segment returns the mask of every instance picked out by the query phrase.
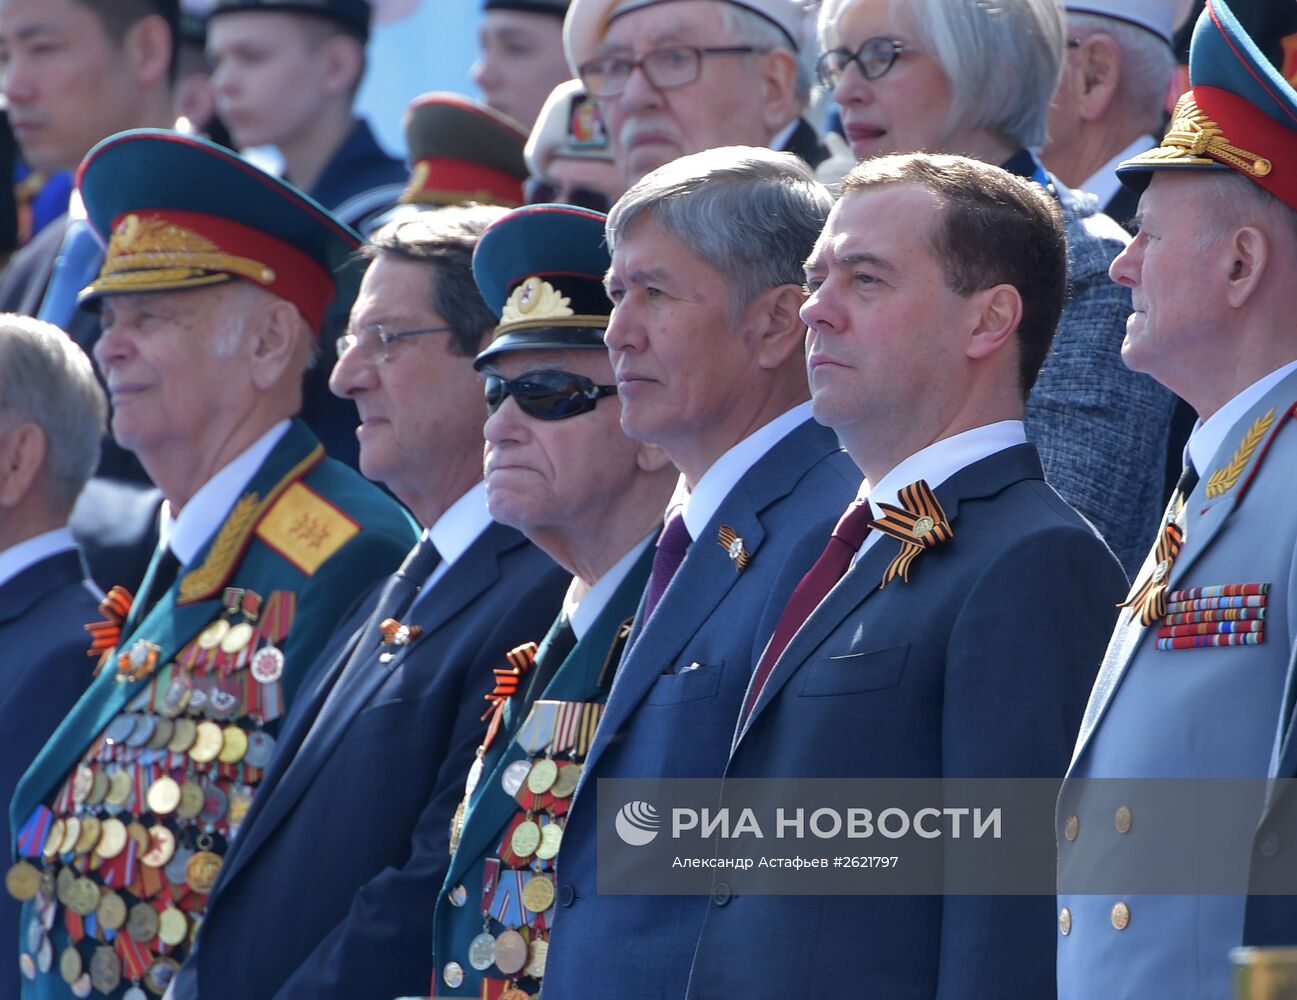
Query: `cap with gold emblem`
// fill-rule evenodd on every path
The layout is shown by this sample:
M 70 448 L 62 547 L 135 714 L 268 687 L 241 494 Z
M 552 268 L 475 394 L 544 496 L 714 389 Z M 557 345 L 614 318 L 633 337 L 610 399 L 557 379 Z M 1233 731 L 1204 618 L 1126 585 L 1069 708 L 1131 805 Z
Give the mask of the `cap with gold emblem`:
M 613 162 L 608 136 L 599 115 L 595 100 L 589 97 L 579 79 L 558 84 L 547 99 L 526 143 L 525 154 L 527 165 L 533 175 L 546 176 L 550 162 L 556 157 Z
M 528 174 L 523 152 L 528 132 L 506 115 L 455 93 L 427 93 L 415 99 L 406 110 L 403 125 L 412 165 L 408 186 L 400 198 L 401 203 L 445 206 L 473 202 L 513 207 L 523 203 L 522 185 Z
M 1268 61 L 1223 0 L 1209 0 L 1195 25 L 1190 52 L 1189 72 L 1191 89 L 1181 96 L 1161 146 L 1125 161 L 1117 169 L 1123 183 L 1142 192 L 1154 171 L 1233 170 L 1243 174 L 1292 208 L 1297 208 L 1297 93 Z
M 372 17 L 372 8 L 369 0 L 215 0 L 208 19 L 232 12 L 251 11 L 282 12 L 312 15 L 332 21 L 363 40 L 368 38 Z
M 605 215 L 566 205 L 534 205 L 514 210 L 484 230 L 473 256 L 473 275 L 487 305 L 501 318 L 491 343 L 474 361 L 478 368 L 502 352 L 533 349 L 604 348 L 603 337 L 611 310 L 602 282 L 611 261 L 604 241 Z
M 93 229 L 106 246 L 105 261 L 97 278 L 79 294 L 82 304 L 112 294 L 193 289 L 241 277 L 295 304 L 317 333 L 331 302 L 354 294 L 355 269 L 346 267 L 360 241 L 358 235 L 297 189 L 253 166 L 228 149 L 202 139 L 165 130 L 126 131 L 103 140 L 86 155 L 76 178 Z

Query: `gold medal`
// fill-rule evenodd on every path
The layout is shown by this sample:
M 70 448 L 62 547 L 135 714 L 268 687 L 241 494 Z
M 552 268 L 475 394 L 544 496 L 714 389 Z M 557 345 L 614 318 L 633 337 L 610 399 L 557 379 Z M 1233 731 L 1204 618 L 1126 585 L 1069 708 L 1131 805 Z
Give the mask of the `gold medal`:
M 68 816 L 65 820 L 64 835 L 59 847 L 58 854 L 63 855 L 73 852 L 81 831 L 81 822 L 76 816 Z
M 554 902 L 556 893 L 552 882 L 547 875 L 535 874 L 524 887 L 522 897 L 523 905 L 533 913 L 541 913 L 549 909 Z
M 582 772 L 582 765 L 574 763 L 565 763 L 558 767 L 557 777 L 548 791 L 557 798 L 566 798 L 572 795 L 576 788 Z
M 528 949 L 526 940 L 515 930 L 507 929 L 496 938 L 495 951 L 495 963 L 501 972 L 508 976 L 513 976 L 524 968 L 528 960 Z
M 108 804 L 117 807 L 124 807 L 131 797 L 133 792 L 131 774 L 123 769 L 115 772 L 109 777 L 109 786 L 105 799 Z
M 214 884 L 221 868 L 222 860 L 220 856 L 210 851 L 199 851 L 192 856 L 186 866 L 186 884 L 195 892 L 201 894 L 208 894 Z
M 246 753 L 248 745 L 247 735 L 239 726 L 231 724 L 222 729 L 222 746 L 218 755 L 220 762 L 228 764 L 238 763 Z
M 126 931 L 135 940 L 141 943 L 148 943 L 156 937 L 159 927 L 159 917 L 157 912 L 150 903 L 142 902 L 131 907 L 126 925 Z
M 102 994 L 110 994 L 115 991 L 121 982 L 121 963 L 112 946 L 101 946 L 96 948 L 90 963 L 90 974 L 93 987 Z
M 169 946 L 174 946 L 183 942 L 186 936 L 188 928 L 188 923 L 183 911 L 173 906 L 168 906 L 160 915 L 158 936 L 163 943 Z
M 541 834 L 538 824 L 531 820 L 526 820 L 515 828 L 510 841 L 510 847 L 514 855 L 521 861 L 531 857 L 535 852 L 541 841 Z
M 110 786 L 109 778 L 102 769 L 95 769 L 92 787 L 86 801 L 87 805 L 96 806 L 104 801 Z
M 5 887 L 10 896 L 21 902 L 35 898 L 40 887 L 41 878 L 39 870 L 25 860 L 20 860 L 9 868 L 5 877 Z
M 525 975 L 538 979 L 543 978 L 547 956 L 548 944 L 546 940 L 538 938 L 531 942 L 529 948 L 529 961 L 525 971 Z
M 230 630 L 230 624 L 227 619 L 222 618 L 211 623 L 201 631 L 196 641 L 199 648 L 208 651 L 212 650 L 219 646 Z
M 222 750 L 224 743 L 222 728 L 212 721 L 203 721 L 197 725 L 197 731 L 193 746 L 189 750 L 189 755 L 196 763 L 207 763 L 215 759 Z
M 128 908 L 124 900 L 115 892 L 107 889 L 102 896 L 95 911 L 99 923 L 108 930 L 115 931 L 121 928 L 125 924 L 128 913 Z
M 556 822 L 550 822 L 541 827 L 541 832 L 540 842 L 535 851 L 537 858 L 544 860 L 550 860 L 557 856 L 560 849 L 563 831 L 561 826 Z
M 135 842 L 138 856 L 149 850 L 150 844 L 150 837 L 147 829 L 142 823 L 137 820 L 128 824 L 126 828 L 128 838 Z
M 156 956 L 145 973 L 144 981 L 149 990 L 158 996 L 164 995 L 180 966 L 180 962 L 173 958 L 166 956 Z
M 52 860 L 57 857 L 64 833 L 65 824 L 63 818 L 56 818 L 51 825 L 42 849 L 42 855 L 47 860 Z
M 146 745 L 147 749 L 154 750 L 160 750 L 167 746 L 174 733 L 175 723 L 171 718 L 159 717 L 151 737 Z
M 176 720 L 174 732 L 167 745 L 167 749 L 172 752 L 179 753 L 187 752 L 192 746 L 196 738 L 197 725 L 192 719 L 182 718 Z
M 147 791 L 146 798 L 150 810 L 157 815 L 165 816 L 175 811 L 180 802 L 181 791 L 179 785 L 173 778 L 164 775 L 156 780 Z
M 70 985 L 82 976 L 83 969 L 83 963 L 80 955 L 75 946 L 70 945 L 60 954 L 59 969 L 61 978 Z
M 93 880 L 83 876 L 74 880 L 67 892 L 67 907 L 83 917 L 96 912 L 100 899 L 100 891 L 98 886 Z
M 72 801 L 78 804 L 85 802 L 89 795 L 94 783 L 94 770 L 83 763 L 77 767 L 73 777 L 72 794 Z
M 252 804 L 253 796 L 252 789 L 246 786 L 238 786 L 231 789 L 228 799 L 227 818 L 232 830 L 241 824 Z
M 534 762 L 528 774 L 526 785 L 530 791 L 537 795 L 542 795 L 552 787 L 557 777 L 558 771 L 557 765 L 551 758 L 542 758 Z
M 176 810 L 177 815 L 185 819 L 192 819 L 198 816 L 205 804 L 205 793 L 201 785 L 193 781 L 186 780 L 180 788 L 179 800 Z
M 75 869 L 69 866 L 60 866 L 56 879 L 56 898 L 64 906 L 68 905 L 69 892 L 77 877 L 77 873 Z
M 79 855 L 84 855 L 90 853 L 98 843 L 101 834 L 102 826 L 101 822 L 95 815 L 86 815 L 81 822 L 81 832 L 73 850 Z
M 124 823 L 115 817 L 110 817 L 102 821 L 102 828 L 99 840 L 95 848 L 95 855 L 104 860 L 108 860 L 117 856 L 125 847 L 127 840 L 127 831 Z
M 148 849 L 140 857 L 141 863 L 152 868 L 163 868 L 174 854 L 176 849 L 176 842 L 175 835 L 166 827 L 160 824 L 156 824 L 148 830 L 150 841 Z
M 252 637 L 254 632 L 254 627 L 245 621 L 231 626 L 224 636 L 220 641 L 220 647 L 223 652 L 230 655 L 237 654 L 245 648 Z

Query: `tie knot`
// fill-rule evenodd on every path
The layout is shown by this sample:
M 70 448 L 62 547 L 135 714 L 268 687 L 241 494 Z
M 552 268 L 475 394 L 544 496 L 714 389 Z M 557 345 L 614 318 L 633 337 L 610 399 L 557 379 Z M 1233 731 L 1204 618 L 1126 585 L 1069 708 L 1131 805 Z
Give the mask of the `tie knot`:
M 847 544 L 854 550 L 858 550 L 868 534 L 873 515 L 867 499 L 861 498 L 852 502 L 839 520 L 831 534 Z
M 668 517 L 656 547 L 665 555 L 669 555 L 681 559 L 692 541 L 684 520 L 682 509 L 677 507 Z
M 440 560 L 440 554 L 430 539 L 424 538 L 407 557 L 400 570 L 400 575 L 417 584 L 422 584 L 437 566 Z

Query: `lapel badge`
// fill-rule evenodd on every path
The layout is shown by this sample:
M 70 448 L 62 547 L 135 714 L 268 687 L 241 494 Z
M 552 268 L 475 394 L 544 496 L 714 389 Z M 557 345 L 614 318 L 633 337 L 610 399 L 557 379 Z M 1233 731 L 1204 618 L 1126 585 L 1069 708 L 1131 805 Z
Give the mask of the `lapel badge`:
M 118 670 L 117 681 L 136 681 L 147 677 L 156 668 L 160 655 L 160 646 L 147 640 L 141 639 L 132 644 L 129 650 L 119 655 L 117 665 Z
M 1155 546 L 1155 563 L 1147 578 L 1133 588 L 1129 598 L 1117 606 L 1130 608 L 1138 616 L 1141 626 L 1150 627 L 1167 613 L 1167 593 L 1168 580 L 1177 556 L 1183 545 L 1185 532 L 1173 519 L 1164 524 Z
M 392 618 L 387 618 L 380 623 L 379 628 L 382 636 L 381 643 L 387 645 L 407 646 L 422 634 L 421 626 L 403 624 Z
M 898 576 L 906 583 L 912 561 L 923 551 L 950 540 L 953 536 L 953 529 L 935 493 L 925 480 L 919 480 L 901 489 L 898 495 L 900 506 L 875 502 L 884 515 L 871 522 L 871 527 L 901 542 L 903 547 L 885 570 L 880 589 Z
M 726 551 L 728 556 L 734 564 L 737 571 L 742 571 L 750 562 L 750 555 L 744 546 L 742 539 L 730 525 L 722 525 L 718 532 L 718 542 Z

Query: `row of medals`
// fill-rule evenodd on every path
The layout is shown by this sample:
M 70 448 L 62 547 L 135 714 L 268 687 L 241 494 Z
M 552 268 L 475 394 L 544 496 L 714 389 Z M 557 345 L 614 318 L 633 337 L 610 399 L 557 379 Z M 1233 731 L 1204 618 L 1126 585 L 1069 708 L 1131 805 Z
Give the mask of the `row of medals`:
M 145 685 L 93 744 L 70 778 L 72 812 L 53 819 L 36 863 L 21 859 L 6 873 L 6 888 L 14 898 L 36 902 L 26 931 L 19 969 L 28 980 L 53 968 L 52 930 L 60 904 L 83 918 L 93 916 L 104 940 L 123 932 L 142 945 L 162 946 L 143 975 L 143 985 L 158 997 L 164 993 L 201 925 L 203 900 L 216 881 L 225 849 L 251 805 L 255 782 L 245 769 L 263 769 L 270 761 L 275 739 L 260 728 L 260 719 L 245 719 L 256 728 L 246 729 L 242 701 L 215 687 L 207 688 L 177 674 L 162 694 L 159 715 L 148 709 L 152 685 Z M 59 973 L 76 997 L 113 993 L 123 983 L 122 961 L 110 943 L 95 944 L 89 963 L 71 941 L 59 957 Z M 159 871 L 174 894 L 198 904 L 182 908 L 173 900 L 160 910 L 149 900 L 127 889 L 122 894 L 93 877 L 102 865 L 125 851 L 133 840 L 140 865 Z M 200 649 L 238 655 L 253 637 L 253 625 L 221 617 L 205 628 L 196 641 Z M 253 670 L 261 683 L 276 683 L 283 671 L 283 653 L 268 644 L 256 651 Z M 136 769 L 160 763 L 166 768 L 137 802 Z M 240 777 L 221 786 L 216 765 L 243 766 Z M 123 1000 L 145 1000 L 138 981 L 125 992 Z
M 527 928 L 505 926 L 497 935 L 491 932 L 492 917 L 484 904 L 484 930 L 469 943 L 468 960 L 473 969 L 485 973 L 493 968 L 511 980 L 497 1000 L 533 1000 L 533 996 L 513 981 L 520 975 L 539 981 L 544 975 L 548 943 L 535 929 L 542 918 L 546 927 L 552 923 L 552 910 L 556 894 L 551 872 L 561 846 L 567 804 L 577 786 L 583 765 L 574 759 L 562 763 L 544 755 L 511 762 L 501 776 L 501 785 L 506 794 L 515 799 L 525 790 L 538 798 L 548 795 L 565 806 L 556 815 L 547 811 L 548 821 L 542 823 L 532 809 L 524 808 L 521 819 L 507 836 L 511 855 L 534 872 L 522 890 L 522 906 L 532 917 Z M 443 979 L 450 988 L 458 988 L 465 979 L 462 967 L 452 960 L 442 969 Z M 467 891 L 460 885 L 451 891 L 448 902 L 459 908 L 467 903 Z M 469 796 L 476 786 L 476 775 L 469 776 Z M 452 839 L 457 842 L 459 830 L 457 823 Z M 487 899 L 489 887 L 484 887 L 483 900 Z M 481 758 L 473 766 L 480 772 Z M 499 859 L 493 859 L 498 872 Z

